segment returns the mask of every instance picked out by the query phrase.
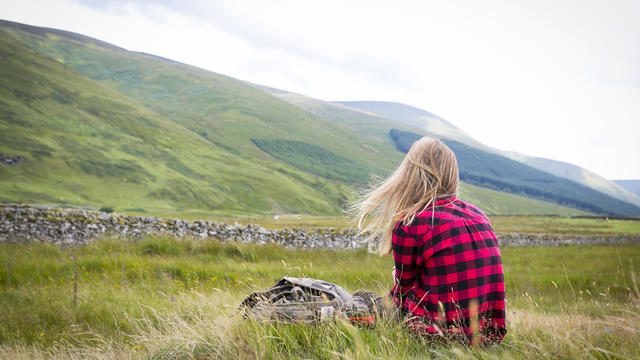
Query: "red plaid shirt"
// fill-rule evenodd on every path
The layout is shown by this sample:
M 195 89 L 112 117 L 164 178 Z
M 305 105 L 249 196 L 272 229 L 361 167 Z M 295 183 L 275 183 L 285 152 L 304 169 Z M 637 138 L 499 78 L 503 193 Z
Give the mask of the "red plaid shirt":
M 407 226 L 397 223 L 392 234 L 392 247 L 396 270 L 396 284 L 389 294 L 407 319 L 408 325 L 415 331 L 426 333 L 443 333 L 464 334 L 468 339 L 472 338 L 472 327 L 477 326 L 482 343 L 501 342 L 506 332 L 505 290 L 501 258 L 497 239 L 486 215 L 477 207 L 453 197 L 449 197 L 437 201 L 426 210 L 418 214 L 413 222 Z

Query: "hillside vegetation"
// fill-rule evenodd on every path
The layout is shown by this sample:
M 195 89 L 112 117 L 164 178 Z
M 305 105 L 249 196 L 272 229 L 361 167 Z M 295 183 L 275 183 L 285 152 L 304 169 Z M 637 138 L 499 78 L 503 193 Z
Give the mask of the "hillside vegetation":
M 260 85 L 254 85 L 281 99 L 309 112 L 350 128 L 354 131 L 378 141 L 396 147 L 395 143 L 388 133 L 393 129 L 401 129 L 405 131 L 417 131 L 417 129 L 408 126 L 399 121 L 346 105 L 353 105 L 353 103 L 337 103 L 324 101 L 293 93 Z M 513 214 L 546 215 L 552 214 L 564 216 L 571 216 L 585 214 L 583 211 L 556 204 L 552 202 L 536 200 L 523 196 L 472 185 L 463 181 L 460 187 L 460 193 L 463 199 L 480 205 L 487 214 Z M 424 130 L 423 135 L 436 136 Z M 436 115 L 424 112 L 425 117 Z M 368 110 L 378 110 L 375 107 Z M 405 106 L 400 104 L 396 106 Z M 365 102 L 357 102 L 361 104 Z
M 384 176 L 398 165 L 403 155 L 379 135 L 388 125 L 388 119 L 380 118 L 370 124 L 371 134 L 361 134 L 362 127 L 374 116 L 334 104 L 343 121 L 312 114 L 281 100 L 247 83 L 170 60 L 132 52 L 78 34 L 0 21 L 0 44 L 3 86 L 0 90 L 3 114 L 0 118 L 0 154 L 25 157 L 24 161 L 15 165 L 0 165 L 0 201 L 26 202 L 57 206 L 87 206 L 95 209 L 106 207 L 122 212 L 184 217 L 219 215 L 237 216 L 300 213 L 319 215 L 340 215 L 355 193 L 368 185 L 372 175 Z M 516 197 L 462 184 L 466 198 L 501 214 L 547 214 L 576 215 L 579 211 L 520 196 Z
M 622 216 L 640 216 L 640 208 L 628 203 L 613 198 L 587 187 L 539 170 L 516 161 L 494 154 L 481 151 L 453 140 L 443 140 L 456 154 L 460 171 L 460 179 L 468 183 L 516 194 L 522 194 L 531 197 L 581 209 L 589 212 Z M 399 151 L 407 152 L 413 143 L 423 136 L 414 133 L 392 129 L 389 134 L 395 142 Z
M 273 212 L 272 204 L 285 211 L 335 214 L 341 211 L 340 202 L 352 195 L 353 190 L 342 184 L 306 174 L 290 166 L 261 158 L 249 158 L 222 144 L 216 144 L 176 122 L 170 121 L 118 92 L 72 71 L 67 67 L 47 57 L 0 31 L 0 71 L 4 82 L 0 92 L 3 113 L 0 123 L 0 153 L 24 156 L 27 160 L 17 165 L 0 167 L 0 201 L 6 201 L 103 206 L 150 212 L 193 208 L 233 214 Z
M 380 169 L 376 169 L 372 166 L 368 166 L 360 162 L 354 161 L 335 154 L 318 146 L 298 141 L 275 139 L 251 139 L 255 144 L 265 152 L 298 168 L 323 177 L 337 180 L 348 183 L 357 183 L 362 185 L 366 185 L 374 175 L 386 175 L 385 171 Z
M 396 126 L 392 128 L 448 139 L 459 142 L 479 150 L 509 158 L 540 170 L 578 183 L 615 198 L 635 205 L 640 207 L 640 197 L 625 189 L 617 184 L 581 167 L 565 162 L 544 158 L 528 156 L 524 154 L 496 149 L 481 143 L 452 124 L 438 116 L 424 110 L 407 105 L 398 103 L 381 101 L 352 101 L 338 103 L 356 110 L 365 111 L 372 115 L 384 117 L 394 120 L 404 125 L 408 125 L 414 129 L 407 129 Z
M 436 137 L 442 137 L 464 143 L 480 149 L 488 149 L 488 147 L 467 134 L 462 130 L 446 120 L 428 111 L 411 106 L 399 103 L 382 101 L 352 101 L 346 102 L 337 102 L 345 106 L 388 118 L 410 127 L 414 129 L 403 129 L 399 127 L 394 127 L 394 129 L 424 134 Z
M 268 87 L 254 84 L 254 85 L 278 98 L 317 116 L 327 119 L 335 123 L 345 126 L 360 134 L 395 148 L 395 144 L 390 138 L 388 134 L 390 129 L 394 128 L 409 131 L 417 131 L 417 129 L 406 125 L 398 121 L 339 103 L 320 100 L 312 98 L 302 95 Z M 426 131 L 425 134 L 431 134 Z

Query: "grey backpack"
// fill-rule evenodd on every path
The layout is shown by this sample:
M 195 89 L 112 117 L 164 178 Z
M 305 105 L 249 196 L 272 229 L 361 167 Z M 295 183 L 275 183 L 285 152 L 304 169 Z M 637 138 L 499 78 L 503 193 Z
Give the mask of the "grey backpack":
M 352 295 L 343 288 L 335 284 L 322 280 L 307 278 L 282 277 L 272 288 L 250 294 L 240 305 L 240 309 L 246 319 L 251 319 L 262 322 L 278 322 L 311 324 L 338 318 L 347 319 L 353 323 L 364 324 L 374 324 L 379 311 L 376 307 L 382 301 L 376 294 L 361 289 Z

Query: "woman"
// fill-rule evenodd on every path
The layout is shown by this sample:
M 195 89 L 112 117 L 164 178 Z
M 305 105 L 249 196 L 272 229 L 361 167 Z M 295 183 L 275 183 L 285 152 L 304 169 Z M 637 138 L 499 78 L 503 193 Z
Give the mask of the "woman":
M 500 343 L 506 333 L 504 280 L 498 241 L 486 216 L 478 207 L 457 198 L 459 177 L 456 155 L 438 139 L 422 138 L 414 143 L 399 167 L 389 178 L 367 193 L 355 209 L 361 233 L 369 232 L 369 241 L 378 240 L 380 255 L 392 252 L 395 261 L 394 286 L 389 295 L 410 328 L 421 333 L 460 336 L 474 344 Z

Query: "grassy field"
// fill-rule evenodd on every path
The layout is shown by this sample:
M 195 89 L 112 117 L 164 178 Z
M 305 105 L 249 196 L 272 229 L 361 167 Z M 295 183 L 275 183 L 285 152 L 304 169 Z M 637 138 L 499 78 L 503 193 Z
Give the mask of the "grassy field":
M 496 232 L 505 233 L 532 233 L 555 234 L 605 235 L 626 234 L 640 234 L 640 219 L 629 219 L 623 220 L 619 219 L 593 218 L 579 218 L 559 217 L 537 216 L 490 216 L 492 224 Z
M 365 251 L 291 251 L 280 247 L 221 243 L 214 240 L 179 240 L 163 237 L 148 237 L 138 241 L 103 239 L 85 247 L 66 249 L 44 244 L 0 244 L 0 358 L 269 358 L 453 358 L 637 358 L 640 354 L 636 344 L 640 341 L 640 294 L 635 277 L 639 269 L 640 245 L 611 246 L 503 248 L 508 304 L 509 333 L 502 345 L 487 349 L 472 349 L 456 344 L 433 343 L 410 334 L 399 324 L 384 324 L 372 329 L 356 328 L 340 322 L 321 327 L 246 323 L 240 316 L 232 316 L 243 297 L 253 291 L 271 286 L 283 275 L 316 277 L 335 282 L 353 291 L 364 287 L 382 294 L 390 288 L 391 258 L 370 254 Z
M 578 218 L 554 216 L 510 216 L 488 215 L 496 233 L 522 233 L 545 234 L 590 235 L 616 235 L 625 234 L 640 235 L 640 219 L 629 219 L 625 220 L 615 219 L 607 220 L 603 218 Z M 238 223 L 243 225 L 250 224 L 257 224 L 268 229 L 288 228 L 305 229 L 312 229 L 333 227 L 341 229 L 352 228 L 356 225 L 348 217 L 328 217 L 291 214 L 280 216 L 277 220 L 272 217 L 254 217 L 248 216 L 244 217 L 214 216 L 196 213 L 186 217 L 188 219 L 197 219 L 204 218 L 230 224 Z

